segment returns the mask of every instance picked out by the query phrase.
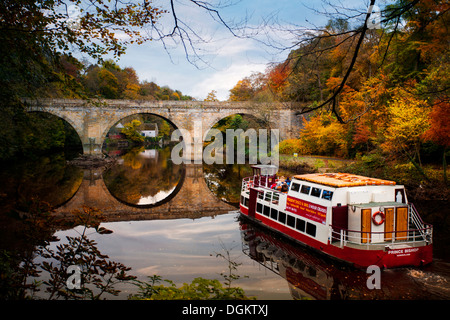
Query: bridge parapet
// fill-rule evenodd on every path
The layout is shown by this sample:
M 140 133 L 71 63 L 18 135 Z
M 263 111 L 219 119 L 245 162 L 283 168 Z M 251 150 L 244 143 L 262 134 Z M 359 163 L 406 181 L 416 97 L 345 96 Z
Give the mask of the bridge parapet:
M 293 110 L 297 110 L 301 107 L 301 103 L 291 102 L 265 102 L 243 101 L 197 101 L 187 100 L 183 101 L 173 100 L 128 100 L 106 99 L 54 99 L 50 98 L 34 99 L 26 98 L 22 100 L 27 103 L 31 109 L 50 107 L 86 107 L 90 108 L 94 107 L 103 108 L 101 107 L 116 108 L 170 108 L 170 107 L 191 109 L 189 108 L 202 108 L 251 109 L 266 107 L 273 109 Z

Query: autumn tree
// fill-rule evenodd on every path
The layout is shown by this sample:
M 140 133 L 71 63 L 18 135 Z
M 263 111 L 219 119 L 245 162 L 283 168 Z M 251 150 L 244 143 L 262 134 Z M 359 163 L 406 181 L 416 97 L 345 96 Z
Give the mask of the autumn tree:
M 231 89 L 230 88 L 230 93 L 229 100 L 232 101 L 247 101 L 251 99 L 253 97 L 254 93 L 251 82 L 248 78 L 245 78 L 241 80 Z
M 220 101 L 217 98 L 217 92 L 216 90 L 212 90 L 207 96 L 204 101 Z
M 142 123 L 138 120 L 135 119 L 130 122 L 125 124 L 121 131 L 127 138 L 133 142 L 137 143 L 141 143 L 145 140 L 144 136 L 142 136 L 138 130 Z
M 386 140 L 383 147 L 389 152 L 395 153 L 397 150 L 405 152 L 412 152 L 421 164 L 420 157 L 420 145 L 423 140 L 422 136 L 428 130 L 428 114 L 429 112 L 426 107 L 426 102 L 418 99 L 404 91 L 399 89 L 390 103 L 388 107 L 388 111 L 390 115 L 390 121 L 385 134 Z
M 447 100 L 437 102 L 433 107 L 429 115 L 429 127 L 427 131 L 422 135 L 425 140 L 431 141 L 443 147 L 443 157 L 442 157 L 444 181 L 447 185 L 447 161 L 446 159 L 448 150 L 450 146 L 450 105 Z
M 322 155 L 330 155 L 342 157 L 346 157 L 348 152 L 348 141 L 346 138 L 346 129 L 338 122 L 336 118 L 329 114 L 324 112 L 325 113 L 320 113 L 308 120 L 304 119 L 303 129 L 301 131 L 301 136 L 299 140 L 300 144 L 300 152 L 307 154 Z
M 322 76 L 333 76 L 339 79 L 334 88 L 326 93 L 322 91 L 322 98 L 301 108 L 299 115 L 316 110 L 327 110 L 335 115 L 337 120 L 342 123 L 356 120 L 361 116 L 356 113 L 355 117 L 345 118 L 340 112 L 340 101 L 347 85 L 358 91 L 358 86 L 381 69 L 393 74 L 396 79 L 404 81 L 412 77 L 420 77 L 426 65 L 426 55 L 437 51 L 439 57 L 443 57 L 448 50 L 447 40 L 448 32 L 444 26 L 448 25 L 449 13 L 449 4 L 445 1 L 398 0 L 393 3 L 382 8 L 380 15 L 380 29 L 372 24 L 374 5 L 383 6 L 375 0 L 370 0 L 368 8 L 364 5 L 353 7 L 347 7 L 341 4 L 337 5 L 324 1 L 323 11 L 314 10 L 316 14 L 324 15 L 330 18 L 330 22 L 324 27 L 313 26 L 309 27 L 290 26 L 285 32 L 291 32 L 294 39 L 299 39 L 290 46 L 279 48 L 283 50 L 295 49 L 289 57 L 290 64 L 294 66 L 299 65 L 308 66 L 311 76 L 317 69 L 322 73 L 321 63 L 314 63 L 314 59 L 320 58 L 326 60 L 330 58 L 333 64 L 332 68 L 328 68 L 329 75 L 322 74 Z M 301 73 L 292 73 L 291 84 L 301 84 L 302 78 Z M 322 79 L 319 75 L 317 82 L 319 89 L 323 84 Z M 439 50 L 433 51 L 434 46 Z

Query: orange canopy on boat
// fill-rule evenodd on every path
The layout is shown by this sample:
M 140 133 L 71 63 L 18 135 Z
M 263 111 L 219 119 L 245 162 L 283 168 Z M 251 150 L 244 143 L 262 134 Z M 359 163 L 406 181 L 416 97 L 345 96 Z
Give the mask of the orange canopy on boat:
M 356 186 L 379 185 L 395 185 L 396 183 L 392 181 L 368 177 L 345 173 L 325 173 L 321 174 L 315 174 L 295 175 L 294 178 L 297 179 L 335 187 L 349 187 Z

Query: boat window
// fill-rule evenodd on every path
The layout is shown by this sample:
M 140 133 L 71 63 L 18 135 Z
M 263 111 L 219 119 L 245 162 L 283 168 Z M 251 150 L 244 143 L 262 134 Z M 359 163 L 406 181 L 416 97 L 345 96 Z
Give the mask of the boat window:
M 297 218 L 296 221 L 296 229 L 303 232 L 305 231 L 305 224 L 306 224 L 304 220 Z
M 306 229 L 306 233 L 314 237 L 316 236 L 316 225 L 309 223 L 307 223 Z
M 263 214 L 266 216 L 269 216 L 270 214 L 270 207 L 266 206 L 264 206 L 264 210 Z
M 273 208 L 271 208 L 271 213 L 270 217 L 273 219 L 277 220 L 278 216 L 278 210 Z
M 322 190 L 322 189 L 314 187 L 313 187 L 311 192 L 311 196 L 320 197 Z
M 258 198 L 262 200 L 263 200 L 264 196 L 264 192 L 260 191 L 262 192 L 258 192 Z
M 264 201 L 265 200 L 266 201 L 270 201 L 272 196 L 272 192 L 266 192 L 265 197 Z
M 311 188 L 310 186 L 302 185 L 301 189 L 301 193 L 305 194 L 309 194 Z
M 273 193 L 273 201 L 271 201 L 275 204 L 278 204 L 279 198 L 279 194 L 277 193 Z
M 286 213 L 285 213 L 281 211 L 279 211 L 278 221 L 281 223 L 285 224 L 286 222 Z
M 244 198 L 244 206 L 249 207 L 249 199 L 248 198 Z
M 324 190 L 323 189 L 322 198 L 323 199 L 330 200 L 331 202 L 333 194 L 333 192 L 332 191 Z
M 257 203 L 256 212 L 260 213 L 261 214 L 263 210 L 263 205 L 261 203 Z
M 300 188 L 300 184 L 294 183 L 292 183 L 291 187 L 291 191 L 299 192 Z
M 296 218 L 292 216 L 288 215 L 287 218 L 287 225 L 291 227 L 295 228 L 295 223 Z

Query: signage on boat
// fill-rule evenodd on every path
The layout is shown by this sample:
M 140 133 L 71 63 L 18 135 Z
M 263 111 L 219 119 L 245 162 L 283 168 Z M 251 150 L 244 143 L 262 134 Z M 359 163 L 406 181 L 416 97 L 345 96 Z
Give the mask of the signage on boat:
M 390 250 L 389 249 L 388 254 L 394 254 L 398 257 L 403 256 L 408 256 L 412 253 L 418 252 L 419 250 L 419 248 L 407 248 L 409 249 L 404 249 Z
M 288 211 L 317 222 L 324 224 L 326 223 L 326 219 L 327 207 L 319 205 L 306 201 L 289 196 L 288 195 L 286 205 L 286 211 Z

